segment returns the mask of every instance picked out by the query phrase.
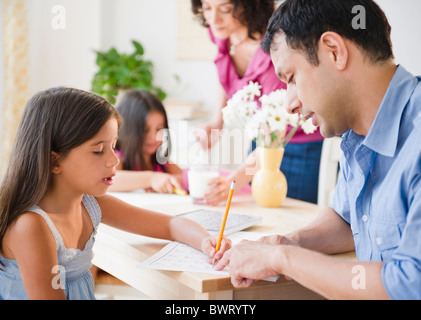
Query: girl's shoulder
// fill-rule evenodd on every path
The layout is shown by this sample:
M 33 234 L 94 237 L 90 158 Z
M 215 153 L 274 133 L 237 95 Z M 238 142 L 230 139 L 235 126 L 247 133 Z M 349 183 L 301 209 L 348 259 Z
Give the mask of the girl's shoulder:
M 54 237 L 48 225 L 42 216 L 32 211 L 28 211 L 20 215 L 14 223 L 7 230 L 3 239 L 2 246 L 2 252 L 5 258 L 15 259 L 15 252 L 23 250 L 25 251 L 32 247 L 38 246 L 46 248 L 47 247 L 56 248 L 56 245 Z
M 91 218 L 94 228 L 98 227 L 101 221 L 102 217 L 102 212 L 96 198 L 93 196 L 85 194 L 82 201 L 87 211 Z

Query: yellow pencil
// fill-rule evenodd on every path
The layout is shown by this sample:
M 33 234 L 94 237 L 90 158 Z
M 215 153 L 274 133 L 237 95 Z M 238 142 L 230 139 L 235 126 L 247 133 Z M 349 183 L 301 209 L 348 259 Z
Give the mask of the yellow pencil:
M 173 187 L 173 190 L 174 194 L 180 195 L 184 196 L 187 195 L 187 191 L 186 191 L 182 189 L 176 188 L 178 187 Z
M 221 244 L 228 215 L 233 194 L 235 187 L 235 182 L 234 180 L 231 184 L 230 191 L 229 193 L 227 202 L 224 216 L 221 227 L 220 231 L 219 236 L 215 250 L 215 256 L 220 249 Z M 214 266 L 215 261 L 215 257 L 214 256 L 212 265 Z

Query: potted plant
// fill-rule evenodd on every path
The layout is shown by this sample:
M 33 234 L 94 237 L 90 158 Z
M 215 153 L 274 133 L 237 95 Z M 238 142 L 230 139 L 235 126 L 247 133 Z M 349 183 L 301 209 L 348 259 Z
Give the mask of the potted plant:
M 150 91 L 157 95 L 161 101 L 166 97 L 166 93 L 160 88 L 153 85 L 153 63 L 143 58 L 144 50 L 142 46 L 138 41 L 131 40 L 135 50 L 132 54 L 120 53 L 114 48 L 106 52 L 95 51 L 97 55 L 96 63 L 99 67 L 98 71 L 94 76 L 92 83 L 92 92 L 99 94 L 109 101 L 110 103 L 115 104 L 118 95 L 120 91 L 132 89 L 138 89 Z

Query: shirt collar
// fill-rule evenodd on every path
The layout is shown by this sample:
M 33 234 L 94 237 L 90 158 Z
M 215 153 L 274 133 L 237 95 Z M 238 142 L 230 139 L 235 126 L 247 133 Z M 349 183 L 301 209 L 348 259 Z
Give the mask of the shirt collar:
M 399 65 L 385 95 L 372 125 L 368 133 L 363 142 L 364 145 L 376 152 L 385 156 L 393 157 L 395 153 L 398 141 L 399 131 L 402 115 L 406 105 L 414 90 L 417 84 L 417 79 L 402 66 Z

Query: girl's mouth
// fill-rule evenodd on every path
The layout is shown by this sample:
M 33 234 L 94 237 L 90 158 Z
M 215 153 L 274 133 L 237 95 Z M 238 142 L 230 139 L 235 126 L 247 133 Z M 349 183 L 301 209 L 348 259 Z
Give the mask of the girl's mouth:
M 114 181 L 113 179 L 114 175 L 106 178 L 103 178 L 102 181 L 103 183 L 110 186 L 112 185 Z

